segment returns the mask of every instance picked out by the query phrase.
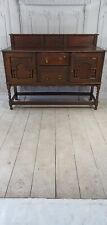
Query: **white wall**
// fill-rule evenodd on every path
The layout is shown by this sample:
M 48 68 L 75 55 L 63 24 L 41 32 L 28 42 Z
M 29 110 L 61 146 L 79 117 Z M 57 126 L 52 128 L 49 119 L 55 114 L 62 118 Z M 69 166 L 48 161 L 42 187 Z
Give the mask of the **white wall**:
M 4 48 L 10 45 L 9 37 L 8 33 L 99 33 L 98 45 L 107 49 L 107 30 L 106 25 L 107 27 L 107 0 L 0 0 L 0 49 Z M 107 60 L 106 58 L 103 74 L 102 86 L 101 97 L 107 97 Z M 0 89 L 5 90 L 3 69 L 2 60 L 0 66 Z

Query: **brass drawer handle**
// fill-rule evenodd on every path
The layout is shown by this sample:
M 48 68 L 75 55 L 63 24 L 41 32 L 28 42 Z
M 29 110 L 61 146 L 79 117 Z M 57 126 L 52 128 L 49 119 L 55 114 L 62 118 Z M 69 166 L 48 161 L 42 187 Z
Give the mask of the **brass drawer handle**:
M 96 60 L 96 57 L 92 57 L 93 60 Z
M 62 75 L 58 75 L 58 80 L 62 80 Z
M 45 63 L 47 64 L 49 62 L 47 57 L 46 59 L 45 57 Z

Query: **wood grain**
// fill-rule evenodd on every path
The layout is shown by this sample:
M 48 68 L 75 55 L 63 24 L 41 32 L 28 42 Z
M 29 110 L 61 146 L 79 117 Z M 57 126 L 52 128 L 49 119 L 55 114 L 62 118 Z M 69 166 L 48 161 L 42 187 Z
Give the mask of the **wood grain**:
M 9 180 L 10 180 L 11 175 L 18 152 L 22 140 L 23 134 L 27 120 L 28 116 L 28 111 L 27 109 L 24 113 L 21 109 L 17 112 L 17 116 L 14 121 L 14 122 L 11 127 L 9 131 L 5 141 L 3 145 L 2 146 L 0 153 L 0 197 L 4 197 L 6 193 L 7 188 Z
M 59 198 L 80 198 L 79 188 L 78 184 L 78 180 L 75 162 L 74 150 L 73 143 L 71 137 L 70 130 L 69 126 L 68 113 L 67 109 L 57 109 L 56 112 L 56 197 Z
M 35 167 L 33 182 L 31 196 L 34 197 L 40 197 L 51 198 L 55 198 L 55 110 L 53 109 L 44 109 L 41 123 L 41 127 L 39 140 L 37 152 L 37 156 L 36 160 Z
M 25 131 L 23 135 L 23 139 L 21 144 L 17 158 L 16 164 L 15 164 L 13 172 L 11 176 L 10 182 L 8 186 L 8 191 L 7 189 L 6 197 L 10 196 L 13 197 L 30 197 L 30 195 L 33 173 L 35 161 L 36 160 L 37 148 L 39 138 L 39 134 L 41 118 L 41 110 L 37 109 L 32 109 L 31 108 L 30 113 L 26 127 Z
M 80 190 L 81 194 L 81 198 L 105 198 L 105 194 L 103 190 L 103 186 L 95 163 L 93 153 L 91 149 L 90 143 L 88 139 L 86 128 L 87 126 L 88 128 L 87 118 L 86 116 L 85 126 L 83 122 L 85 115 L 85 111 L 87 114 L 90 113 L 90 110 L 84 109 L 77 109 L 77 111 L 72 109 L 70 109 L 69 112 L 70 123 L 71 129 L 71 133 L 73 140 L 74 149 L 75 153 L 77 167 L 79 182 Z

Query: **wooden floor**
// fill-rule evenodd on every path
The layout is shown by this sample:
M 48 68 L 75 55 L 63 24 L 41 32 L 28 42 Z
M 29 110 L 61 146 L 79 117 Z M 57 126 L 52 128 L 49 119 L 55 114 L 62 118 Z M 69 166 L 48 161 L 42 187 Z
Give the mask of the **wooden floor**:
M 100 104 L 98 110 L 96 111 L 90 108 L 61 108 L 15 107 L 13 111 L 9 110 L 8 106 L 7 97 L 1 97 L 0 100 L 0 197 L 33 197 L 56 198 L 88 198 L 97 199 L 107 198 L 107 104 Z

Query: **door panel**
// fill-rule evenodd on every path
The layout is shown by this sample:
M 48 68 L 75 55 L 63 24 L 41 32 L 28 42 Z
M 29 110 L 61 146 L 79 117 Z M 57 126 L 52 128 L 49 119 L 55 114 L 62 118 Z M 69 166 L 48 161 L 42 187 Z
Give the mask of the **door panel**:
M 91 82 L 98 81 L 99 79 L 100 73 L 101 61 L 100 63 L 101 56 L 100 54 L 92 53 L 73 53 L 71 59 L 71 71 L 70 69 L 71 76 L 71 80 L 75 82 L 81 82 L 79 83 L 86 82 Z
M 9 82 L 11 82 L 11 84 L 27 84 L 27 83 L 31 84 L 36 81 L 36 77 L 35 60 L 35 55 L 31 53 L 20 53 L 16 52 L 18 53 L 10 53 L 6 55 L 6 59 L 8 66 L 8 71 L 7 71 Z

